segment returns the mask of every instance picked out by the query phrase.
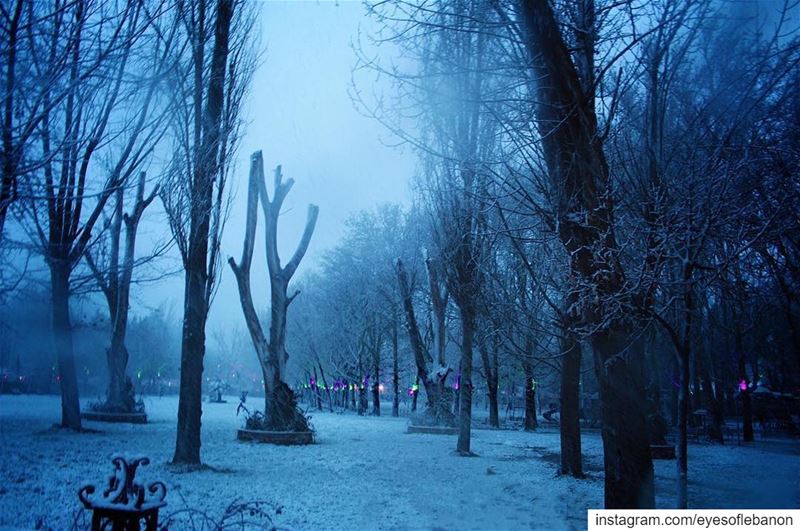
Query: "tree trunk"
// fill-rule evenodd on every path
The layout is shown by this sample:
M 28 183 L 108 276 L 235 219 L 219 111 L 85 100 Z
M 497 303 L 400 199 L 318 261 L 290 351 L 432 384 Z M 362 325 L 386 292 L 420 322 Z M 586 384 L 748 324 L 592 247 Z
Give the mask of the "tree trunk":
M 494 382 L 489 385 L 487 392 L 488 397 L 489 417 L 489 424 L 491 427 L 500 428 L 499 417 L 498 391 L 497 382 Z
M 662 373 L 658 357 L 654 348 L 654 340 L 656 336 L 654 327 L 649 327 L 636 342 L 642 345 L 643 355 L 637 364 L 640 377 L 645 384 L 646 398 L 646 416 L 648 423 L 648 429 L 651 445 L 667 445 L 666 436 L 668 432 L 667 422 L 663 412 L 660 379 Z
M 459 389 L 459 431 L 456 451 L 462 455 L 473 455 L 470 449 L 471 437 L 471 421 L 473 385 L 472 380 L 473 358 L 473 344 L 475 317 L 471 308 L 461 305 L 460 310 L 462 338 L 461 375 Z
M 190 211 L 190 226 L 187 255 L 185 262 L 185 296 L 181 354 L 181 371 L 176 446 L 172 464 L 200 465 L 200 438 L 202 407 L 202 378 L 205 349 L 205 328 L 210 301 L 208 256 L 210 229 L 210 219 L 213 202 L 213 184 L 217 174 L 226 67 L 229 50 L 229 37 L 234 8 L 234 0 L 217 1 L 213 47 L 205 113 L 202 117 L 203 141 L 195 145 L 197 159 L 193 177 Z M 203 97 L 195 95 L 195 113 L 198 120 Z M 202 95 L 202 74 L 199 82 L 195 81 L 195 89 Z M 203 65 L 195 64 L 195 72 L 202 72 Z
M 742 401 L 743 429 L 743 442 L 754 442 L 754 437 L 752 403 L 750 387 L 750 380 L 747 375 L 744 354 L 739 350 L 738 366 L 740 378 L 740 394 Z M 737 344 L 741 343 L 740 334 L 736 333 L 736 340 Z M 741 382 L 743 382 L 745 389 L 741 389 Z
M 680 386 L 678 390 L 678 449 L 677 453 L 678 479 L 678 509 L 687 509 L 689 501 L 689 443 L 688 438 L 689 412 L 691 406 L 689 392 L 690 367 L 692 352 L 692 341 L 694 313 L 694 287 L 692 283 L 692 277 L 694 269 L 691 260 L 684 260 L 682 275 L 683 283 L 683 331 L 680 344 L 677 349 L 678 353 L 678 371 L 680 375 Z
M 393 372 L 392 376 L 393 392 L 392 417 L 399 417 L 400 388 L 399 377 L 398 341 L 397 319 L 394 319 L 392 333 L 392 350 Z
M 680 344 L 677 349 L 678 353 L 678 371 L 680 375 L 680 386 L 678 390 L 678 449 L 677 453 L 678 479 L 678 509 L 687 509 L 689 501 L 689 443 L 688 439 L 689 413 L 691 406 L 689 392 L 690 367 L 692 352 L 693 327 L 695 307 L 694 300 L 694 286 L 692 280 L 694 269 L 691 259 L 684 259 L 683 264 L 682 276 L 683 284 L 683 331 Z M 687 254 L 691 253 L 691 243 Z
M 323 412 L 323 408 L 321 394 L 319 388 L 319 383 L 317 369 L 315 366 L 314 371 L 314 383 L 313 387 L 314 399 L 318 410 Z M 267 411 L 269 407 L 269 400 L 267 400 L 266 407 L 265 411 Z
M 358 415 L 363 416 L 366 412 L 368 408 L 368 398 L 366 385 L 362 383 L 359 387 L 358 411 Z
M 631 342 L 630 334 L 617 331 L 609 331 L 592 337 L 591 345 L 594 351 L 595 368 L 598 378 L 603 423 L 602 428 L 604 456 L 605 507 L 609 509 L 636 508 L 654 508 L 654 476 L 646 421 L 641 402 L 642 393 L 634 372 L 630 370 L 624 351 Z
M 107 357 L 109 376 L 109 382 L 106 399 L 106 406 L 113 410 L 117 408 L 124 411 L 129 412 L 133 411 L 126 392 L 126 370 L 129 358 L 127 350 L 124 344 L 123 332 L 113 330 L 111 345 L 107 353 Z
M 333 405 L 332 386 L 328 386 L 327 380 L 325 376 L 324 370 L 321 364 L 318 364 L 320 371 L 320 376 L 322 380 L 324 388 L 325 388 L 328 401 L 329 405 L 329 411 L 333 413 Z
M 525 410 L 524 427 L 525 431 L 535 431 L 538 427 L 538 423 L 536 411 L 536 382 L 534 377 L 533 366 L 527 359 L 523 363 L 523 370 L 525 374 Z M 526 354 L 532 351 L 526 348 Z
M 417 402 L 419 391 L 419 376 L 415 376 L 415 385 L 413 390 L 412 391 L 412 405 L 411 410 L 412 412 L 416 412 L 417 408 Z
M 241 304 L 249 332 L 264 373 L 265 401 L 265 429 L 285 431 L 309 431 L 307 419 L 298 409 L 294 392 L 283 380 L 288 354 L 285 349 L 288 306 L 300 292 L 296 292 L 291 296 L 287 295 L 288 284 L 306 252 L 315 228 L 318 215 L 318 206 L 309 205 L 305 228 L 294 254 L 287 264 L 282 267 L 278 253 L 277 228 L 281 207 L 294 182 L 291 178 L 283 182 L 280 165 L 274 171 L 274 197 L 270 201 L 265 182 L 262 155 L 259 150 L 252 155 L 248 192 L 245 234 L 242 257 L 238 266 L 231 256 L 229 264 L 237 280 Z M 250 288 L 250 269 L 257 223 L 257 206 L 260 202 L 265 220 L 265 242 L 270 283 L 270 316 L 269 339 L 266 339 L 256 314 Z M 317 405 L 322 410 L 321 398 L 316 387 Z
M 132 394 L 132 388 L 126 375 L 127 366 L 129 357 L 125 344 L 130 303 L 130 289 L 135 261 L 135 245 L 139 222 L 144 211 L 155 198 L 158 188 L 154 189 L 148 197 L 144 198 L 145 174 L 141 172 L 137 186 L 134 206 L 130 214 L 123 214 L 124 188 L 117 188 L 114 218 L 110 232 L 110 255 L 107 265 L 107 272 L 100 267 L 88 251 L 85 256 L 93 275 L 98 283 L 106 298 L 111 325 L 111 336 L 110 347 L 107 352 L 109 379 L 105 406 L 113 411 L 134 412 L 135 404 Z M 120 247 L 123 221 L 125 225 L 125 243 L 121 254 Z
M 374 362 L 374 373 L 375 379 L 372 385 L 372 401 L 373 403 L 372 416 L 380 416 L 380 355 L 378 351 L 373 358 Z
M 17 162 L 18 154 L 13 142 L 14 128 L 14 99 L 15 95 L 17 50 L 18 34 L 23 8 L 26 3 L 22 0 L 17 0 L 13 9 L 7 6 L 5 16 L 8 23 L 4 29 L 6 33 L 4 47 L 6 68 L 4 78 L 2 138 L 2 172 L 0 179 L 0 242 L 2 242 L 4 231 L 4 225 L 8 209 L 17 196 Z M 8 12 L 13 13 L 10 17 Z
M 428 372 L 428 363 L 432 362 L 430 355 L 425 349 L 420 331 L 413 304 L 413 296 L 402 261 L 398 259 L 396 265 L 399 286 L 404 308 L 406 325 L 417 370 L 417 383 L 420 379 L 425 387 L 429 406 L 435 403 L 433 399 L 436 393 L 436 389 L 430 380 L 430 376 Z
M 480 341 L 479 350 L 481 357 L 487 385 L 487 393 L 489 413 L 489 425 L 495 428 L 499 428 L 498 384 L 497 365 L 492 363 L 490 354 L 486 351 L 485 339 Z M 494 354 L 496 357 L 496 349 Z
M 122 226 L 124 190 L 121 186 L 116 193 L 114 220 L 111 227 L 111 255 L 107 282 L 102 282 L 102 271 L 96 270 L 95 277 L 101 280 L 101 286 L 105 288 L 112 330 L 110 347 L 107 353 L 109 376 L 109 385 L 106 401 L 106 405 L 113 409 L 118 408 L 125 410 L 125 373 L 128 357 L 124 342 L 127 323 L 129 286 L 124 292 L 120 284 L 121 278 L 119 268 L 121 230 Z
M 703 391 L 703 396 L 705 404 L 710 414 L 709 438 L 714 441 L 724 445 L 724 436 L 723 432 L 724 416 L 721 404 L 716 395 L 712 382 L 709 370 L 705 361 L 701 359 L 699 363 L 700 378 Z M 698 355 L 698 359 L 703 357 Z
M 70 268 L 61 262 L 54 262 L 50 264 L 52 292 L 52 321 L 60 382 L 62 414 L 61 426 L 79 431 L 82 429 L 80 413 L 79 393 L 74 358 L 72 328 L 69 311 L 70 277 Z
M 200 465 L 200 435 L 202 408 L 202 384 L 203 362 L 205 351 L 205 326 L 207 315 L 207 302 L 205 296 L 206 287 L 202 272 L 187 268 L 186 279 L 184 314 L 182 333 L 181 360 L 179 398 L 176 443 L 173 464 L 181 464 Z M 205 263 L 202 267 L 204 273 Z
M 688 501 L 688 422 L 690 406 L 689 401 L 689 380 L 690 376 L 689 365 L 690 353 L 688 349 L 681 349 L 678 356 L 678 365 L 680 377 L 680 386 L 678 392 L 678 431 L 677 454 L 678 484 L 678 493 L 677 508 L 686 510 Z
M 126 403 L 129 401 L 126 395 L 126 371 L 128 360 L 128 353 L 124 343 L 125 331 L 123 326 L 117 324 L 117 319 L 112 315 L 112 330 L 111 345 L 107 352 L 107 357 L 109 376 L 109 384 L 106 399 L 106 406 L 112 409 L 118 409 L 126 411 L 133 411 L 127 407 L 134 405 Z M 119 311 L 116 312 L 119 316 Z
M 200 438 L 202 407 L 202 385 L 203 363 L 205 351 L 205 327 L 207 315 L 205 264 L 205 252 L 194 256 L 194 264 L 189 263 L 186 272 L 186 280 L 184 314 L 182 337 L 179 399 L 176 446 L 172 464 L 200 465 Z
M 581 447 L 580 408 L 580 381 L 581 347 L 572 334 L 567 330 L 562 330 L 561 343 L 562 357 L 560 411 L 561 474 L 583 477 Z
M 598 131 L 594 102 L 593 82 L 583 87 L 548 0 L 520 0 L 520 18 L 533 75 L 536 79 L 537 121 L 550 183 L 559 202 L 555 205 L 559 237 L 570 257 L 570 272 L 579 283 L 592 288 L 578 295 L 583 320 L 592 331 L 588 339 L 592 347 L 599 386 L 602 409 L 605 477 L 605 507 L 610 508 L 654 508 L 653 471 L 646 419 L 640 403 L 643 392 L 641 383 L 627 362 L 628 350 L 633 336 L 626 323 L 609 314 L 624 285 L 624 272 L 617 258 L 618 252 L 613 223 L 613 201 L 609 189 L 608 168 Z
M 671 366 L 672 378 L 673 378 L 672 383 L 670 386 L 670 416 L 671 426 L 676 427 L 678 426 L 678 397 L 680 385 L 679 383 L 680 377 L 679 369 L 677 363 L 677 356 L 675 356 L 674 365 Z M 675 382 L 679 382 L 676 386 Z
M 427 408 L 425 412 L 432 422 L 438 424 L 453 425 L 455 418 L 450 414 L 449 407 L 445 407 L 444 397 L 440 390 L 444 388 L 446 378 L 450 371 L 443 367 L 436 371 L 431 371 L 429 365 L 433 363 L 433 359 L 425 348 L 419 328 L 413 304 L 413 296 L 403 264 L 401 260 L 397 260 L 396 267 L 399 287 L 405 315 L 406 328 L 408 333 L 417 370 L 416 379 L 417 390 L 421 380 L 425 388 L 427 399 Z M 418 390 L 413 399 L 412 411 L 416 411 Z
M 461 370 L 462 366 L 462 360 L 459 360 L 459 370 L 456 377 L 455 382 L 455 388 L 453 404 L 453 414 L 458 417 L 460 409 L 462 374 Z
M 495 347 L 492 358 L 494 368 L 493 375 L 493 393 L 490 386 L 490 412 L 492 408 L 491 400 L 492 398 L 492 393 L 494 396 L 494 406 L 493 404 L 496 425 L 499 429 L 499 420 L 498 399 L 499 385 L 499 374 L 500 370 L 499 361 L 500 340 L 496 337 Z M 512 382 L 512 390 L 514 386 L 514 382 Z
M 436 262 L 429 258 L 425 261 L 428 274 L 431 299 L 433 310 L 434 324 L 434 334 L 436 354 L 436 360 L 440 367 L 444 367 L 446 363 L 445 355 L 447 338 L 446 333 L 446 311 L 448 300 L 448 295 L 439 278 L 439 273 Z

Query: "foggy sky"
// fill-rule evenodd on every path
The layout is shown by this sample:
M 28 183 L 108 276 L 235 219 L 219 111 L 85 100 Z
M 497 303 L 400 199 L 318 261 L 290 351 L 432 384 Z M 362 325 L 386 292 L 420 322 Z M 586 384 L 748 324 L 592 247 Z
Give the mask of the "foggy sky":
M 227 263 L 228 255 L 240 259 L 243 240 L 249 158 L 252 152 L 262 149 L 268 188 L 272 193 L 272 169 L 282 163 L 284 179 L 293 178 L 296 183 L 286 200 L 278 228 L 282 262 L 288 261 L 304 228 L 308 203 L 320 206 L 318 223 L 307 254 L 295 277 L 299 278 L 319 261 L 325 249 L 334 246 L 343 234 L 345 221 L 350 214 L 388 202 L 409 203 L 409 183 L 416 165 L 411 149 L 388 147 L 386 143 L 396 142 L 381 125 L 356 110 L 348 94 L 352 69 L 357 59 L 350 42 L 375 29 L 372 19 L 367 18 L 362 2 L 268 1 L 262 4 L 260 27 L 261 63 L 254 76 L 243 113 L 246 126 L 230 185 L 237 191 L 222 242 L 223 269 L 218 292 L 209 317 L 208 336 L 222 328 L 242 328 L 244 324 L 234 278 Z M 183 276 L 177 275 L 169 280 L 140 287 L 136 298 L 146 306 L 157 307 L 165 303 L 173 303 L 176 317 L 182 316 Z M 264 221 L 261 217 L 251 273 L 255 303 L 259 312 L 267 307 L 269 294 L 262 231 Z M 391 54 L 391 50 L 380 50 L 381 55 Z M 388 85 L 377 90 L 391 90 Z

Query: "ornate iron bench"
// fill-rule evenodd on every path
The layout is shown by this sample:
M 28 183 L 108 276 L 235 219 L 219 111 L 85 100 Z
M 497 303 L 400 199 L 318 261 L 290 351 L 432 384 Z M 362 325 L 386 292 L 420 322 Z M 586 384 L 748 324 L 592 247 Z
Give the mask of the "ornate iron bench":
M 151 461 L 146 457 L 129 458 L 115 455 L 112 459 L 115 469 L 109 480 L 107 488 L 99 490 L 93 485 L 84 485 L 77 494 L 85 508 L 92 511 L 91 531 L 98 531 L 158 531 L 158 514 L 161 507 L 165 506 L 166 486 L 160 481 L 153 482 L 146 487 L 134 479 L 139 465 L 147 465 Z

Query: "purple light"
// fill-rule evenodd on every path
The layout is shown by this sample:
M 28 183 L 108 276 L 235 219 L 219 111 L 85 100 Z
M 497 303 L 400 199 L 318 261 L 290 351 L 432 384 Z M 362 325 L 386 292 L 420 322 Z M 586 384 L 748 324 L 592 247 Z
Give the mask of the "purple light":
M 746 380 L 742 379 L 739 383 L 739 390 L 743 392 L 747 390 L 747 384 Z

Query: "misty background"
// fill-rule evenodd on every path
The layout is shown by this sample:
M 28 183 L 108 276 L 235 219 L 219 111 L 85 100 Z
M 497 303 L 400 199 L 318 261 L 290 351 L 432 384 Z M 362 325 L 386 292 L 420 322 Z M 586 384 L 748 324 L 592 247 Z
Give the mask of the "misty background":
M 361 44 L 367 51 L 392 61 L 397 51 L 390 43 L 375 47 L 368 37 L 378 31 L 374 19 L 367 17 L 361 1 L 261 1 L 260 37 L 261 63 L 255 73 L 243 113 L 246 126 L 231 183 L 236 192 L 222 241 L 222 256 L 239 258 L 244 230 L 247 173 L 251 153 L 262 149 L 269 187 L 274 167 L 282 164 L 284 179 L 295 179 L 295 184 L 286 200 L 278 235 L 283 246 L 279 250 L 285 261 L 294 249 L 305 224 L 307 204 L 312 203 L 320 206 L 320 217 L 306 257 L 301 263 L 297 278 L 318 265 L 321 255 L 342 238 L 347 219 L 358 211 L 371 209 L 385 202 L 410 203 L 410 182 L 415 170 L 416 156 L 413 150 L 402 147 L 380 123 L 360 113 L 351 99 L 353 72 L 357 59 L 352 46 Z M 244 326 L 234 278 L 226 264 L 209 318 L 209 331 Z M 163 283 L 163 289 L 144 290 L 143 301 L 150 306 L 162 304 L 166 300 L 182 303 L 183 278 L 179 275 Z M 254 292 L 262 295 L 261 303 L 266 306 L 269 286 L 260 230 L 251 275 Z M 366 90 L 391 91 L 389 84 L 370 73 L 359 77 L 360 81 L 372 82 Z
M 145 423 L 140 435 L 164 449 L 176 419 L 172 468 L 204 471 L 204 454 L 222 450 L 213 439 L 238 423 L 237 440 L 312 445 L 317 431 L 310 412 L 328 417 L 319 430 L 323 438 L 348 425 L 340 419 L 394 417 L 364 439 L 336 440 L 340 450 L 371 439 L 381 457 L 407 423 L 407 432 L 457 436 L 453 458 L 478 456 L 512 430 L 531 454 L 513 465 L 517 472 L 545 462 L 600 492 L 607 508 L 655 508 L 657 492 L 684 509 L 709 492 L 720 502 L 738 498 L 718 487 L 727 469 L 690 455 L 689 442 L 756 450 L 768 438 L 796 438 L 800 427 L 800 8 L 798 0 L 405 0 L 354 2 L 256 2 L 244 0 L 87 0 L 61 5 L 14 0 L 0 11 L 3 107 L 0 111 L 0 395 L 60 395 L 61 428 L 83 435 L 84 421 Z M 23 396 L 4 412 L 19 435 L 29 437 L 28 404 L 38 402 L 57 415 L 56 398 Z M 465 461 L 446 469 L 462 476 L 456 484 L 441 474 L 438 489 L 459 500 L 476 472 Z M 533 497 L 555 470 L 543 468 L 520 483 L 519 500 Z M 745 474 L 769 454 L 740 453 L 729 463 Z M 552 463 L 524 432 L 553 435 Z M 750 507 L 758 504 L 762 469 L 744 485 Z M 656 477 L 659 460 L 676 460 L 669 473 Z M 386 498 L 403 498 L 375 483 Z
M 402 146 L 382 124 L 360 111 L 352 97 L 356 78 L 361 89 L 376 97 L 392 88 L 372 72 L 356 72 L 356 46 L 363 54 L 391 64 L 399 53 L 392 43 L 376 44 L 372 39 L 379 27 L 360 1 L 267 1 L 257 3 L 259 19 L 253 35 L 259 62 L 244 102 L 242 136 L 228 184 L 232 192 L 221 247 L 221 269 L 207 326 L 206 380 L 217 377 L 236 380 L 245 371 L 254 383 L 260 369 L 245 328 L 235 280 L 226 262 L 229 256 L 239 259 L 244 232 L 247 177 L 251 153 L 262 150 L 270 191 L 274 167 L 282 165 L 284 178 L 296 181 L 282 211 L 278 233 L 281 257 L 287 261 L 305 225 L 308 204 L 320 206 L 319 223 L 295 278 L 299 282 L 307 272 L 316 269 L 325 253 L 341 239 L 348 219 L 356 213 L 390 202 L 407 205 L 410 201 L 409 183 L 417 165 L 414 151 Z M 177 378 L 179 364 L 184 281 L 178 250 L 173 245 L 168 251 L 135 272 L 131 298 L 131 373 L 137 380 Z M 41 374 L 48 368 L 55 376 L 56 368 L 49 340 L 41 341 L 40 331 L 49 329 L 48 271 L 40 256 L 24 252 L 10 255 L 15 273 L 25 272 L 13 296 L 29 302 L 23 319 L 11 303 L 0 334 L 7 336 L 0 347 L 0 365 L 15 372 Z M 107 311 L 101 295 L 82 265 L 84 281 L 72 301 L 76 333 L 76 351 L 81 387 L 93 395 L 104 389 Z M 135 255 L 143 256 L 168 242 L 169 229 L 161 201 L 157 199 L 143 215 Z M 253 263 L 252 285 L 257 311 L 266 313 L 269 299 L 269 284 L 260 223 Z M 159 181 L 167 160 L 156 155 L 146 168 L 150 187 Z M 23 242 L 26 236 L 18 226 L 10 225 L 9 236 Z

